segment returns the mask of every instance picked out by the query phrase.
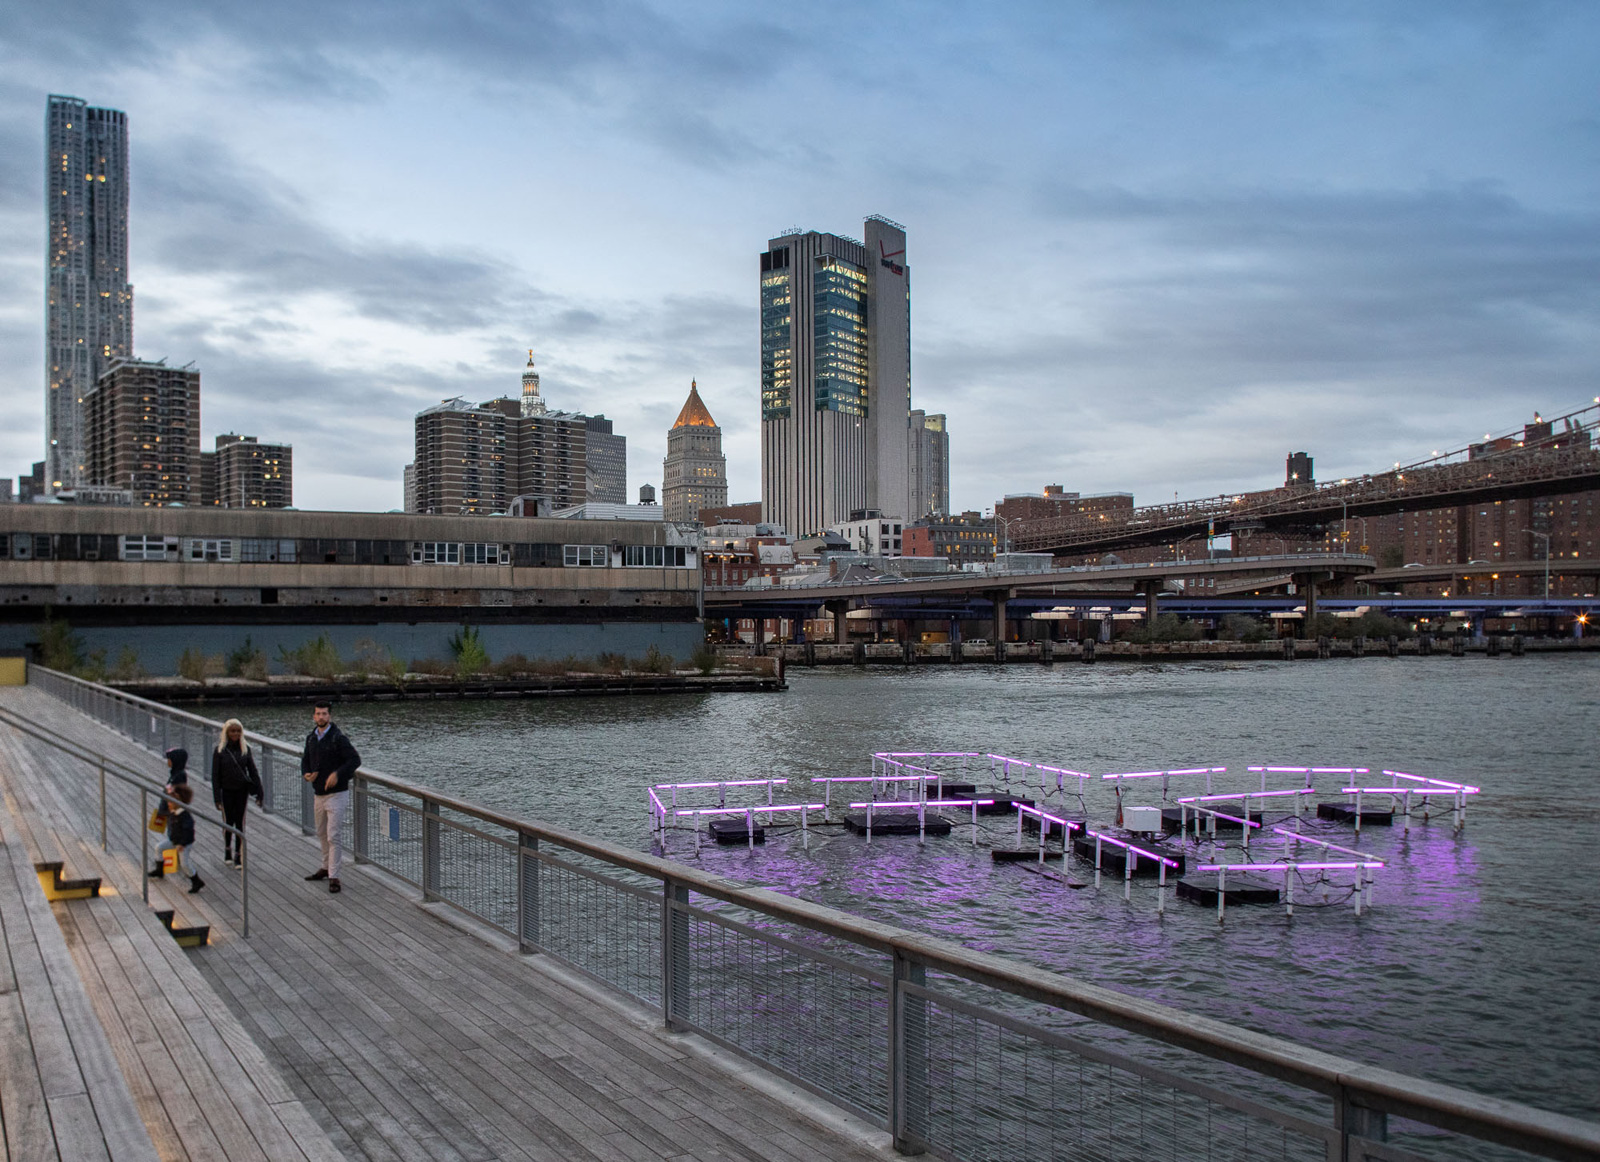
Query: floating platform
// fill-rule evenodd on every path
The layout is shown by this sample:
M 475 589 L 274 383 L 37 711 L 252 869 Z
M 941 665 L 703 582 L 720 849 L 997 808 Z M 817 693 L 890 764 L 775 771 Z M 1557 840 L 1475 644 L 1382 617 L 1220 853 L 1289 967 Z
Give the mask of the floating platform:
M 1192 808 L 1186 812 L 1181 808 L 1163 808 L 1161 813 L 1163 829 L 1168 834 L 1177 834 L 1183 827 L 1182 818 L 1187 813 L 1187 831 L 1196 833 L 1198 820 L 1200 830 L 1209 834 L 1211 821 L 1208 816 L 1198 815 Z M 1242 803 L 1208 803 L 1209 809 L 1239 818 L 1244 818 Z M 1217 818 L 1216 830 L 1219 834 L 1242 831 L 1242 825 L 1229 819 Z M 1261 812 L 1253 811 L 1248 817 L 1252 823 L 1261 824 L 1264 818 Z
M 918 835 L 919 823 L 916 811 L 874 811 L 871 830 L 872 835 Z M 942 836 L 950 834 L 953 825 L 951 821 L 943 816 L 930 811 L 925 815 L 925 825 L 920 829 L 925 835 Z M 867 821 L 865 812 L 845 814 L 843 821 L 846 828 L 854 834 L 867 835 Z
M 1038 848 L 1025 849 L 993 849 L 990 854 L 994 863 L 1039 862 L 1040 856 Z M 1044 860 L 1061 860 L 1064 854 L 1060 849 L 1046 849 L 1043 855 Z
M 1341 802 L 1339 803 L 1318 803 L 1317 808 L 1317 817 L 1324 820 L 1352 824 L 1356 822 L 1357 811 L 1353 803 Z M 1363 806 L 1360 812 L 1360 823 L 1364 826 L 1392 826 L 1394 815 L 1392 810 L 1376 810 Z
M 1119 876 L 1124 873 L 1126 849 L 1114 844 L 1106 843 L 1101 846 L 1100 866 L 1103 873 L 1113 873 Z M 1142 844 L 1147 850 L 1175 861 L 1178 865 L 1177 869 L 1168 868 L 1167 875 L 1169 882 L 1176 876 L 1181 876 L 1186 868 L 1185 852 L 1159 844 Z M 1073 840 L 1073 853 L 1092 866 L 1095 860 L 1096 839 L 1092 836 L 1080 835 Z M 1136 878 L 1146 877 L 1159 878 L 1160 865 L 1157 861 L 1140 856 L 1136 860 L 1132 874 Z
M 1246 904 L 1275 904 L 1281 900 L 1281 887 L 1263 878 L 1240 872 L 1227 874 L 1224 900 L 1227 906 Z M 1177 897 L 1204 907 L 1216 907 L 1218 900 L 1218 876 L 1214 873 L 1205 873 L 1178 881 L 1176 889 Z
M 935 791 L 939 798 L 976 797 L 977 786 L 970 782 L 953 782 L 945 779 L 942 784 L 942 790 L 939 783 L 928 783 L 930 793 L 928 797 L 935 797 Z
M 1026 834 L 1037 835 L 1040 829 L 1041 820 L 1031 815 L 1023 815 L 1023 829 Z M 1049 822 L 1047 838 L 1055 839 L 1061 837 L 1064 828 L 1059 823 Z M 1082 827 L 1085 821 L 1080 818 L 1070 820 Z
M 752 842 L 758 844 L 765 844 L 765 828 L 760 824 L 754 824 L 754 834 L 752 838 L 745 819 L 733 818 L 719 818 L 711 821 L 708 825 L 708 832 L 718 844 L 733 845 L 747 845 Z
M 1018 805 L 1030 807 L 1036 806 L 1035 799 L 996 793 L 974 794 L 979 798 L 992 798 L 994 803 L 978 806 L 977 811 L 980 816 L 1005 815 L 1014 814 Z

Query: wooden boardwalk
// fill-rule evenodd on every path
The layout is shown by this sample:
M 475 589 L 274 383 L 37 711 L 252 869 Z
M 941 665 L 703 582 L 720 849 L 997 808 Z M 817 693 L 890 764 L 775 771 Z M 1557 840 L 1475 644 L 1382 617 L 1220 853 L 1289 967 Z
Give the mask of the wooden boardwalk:
M 521 957 L 489 938 L 474 936 L 371 869 L 347 864 L 340 896 L 301 878 L 317 864 L 315 843 L 251 810 L 251 937 L 238 936 L 239 873 L 221 865 L 221 835 L 201 823 L 197 847 L 207 888 L 197 896 L 169 895 L 182 918 L 213 925 L 209 947 L 176 954 L 193 970 L 194 1005 L 217 1004 L 231 1018 L 287 1094 L 323 1132 L 337 1155 L 372 1159 L 751 1159 L 880 1159 L 892 1156 L 887 1137 L 739 1066 L 733 1068 L 696 1039 L 664 1032 L 659 1017 L 570 978 L 538 957 Z M 138 848 L 138 801 L 126 794 L 110 796 L 111 856 L 100 854 L 97 786 L 86 764 L 0 728 L 0 777 L 14 780 L 41 805 L 74 870 L 93 857 L 124 898 L 139 902 L 137 860 L 115 854 Z M 0 705 L 156 776 L 161 768 L 148 753 L 34 689 L 0 689 Z M 162 883 L 152 891 L 152 904 L 175 889 Z

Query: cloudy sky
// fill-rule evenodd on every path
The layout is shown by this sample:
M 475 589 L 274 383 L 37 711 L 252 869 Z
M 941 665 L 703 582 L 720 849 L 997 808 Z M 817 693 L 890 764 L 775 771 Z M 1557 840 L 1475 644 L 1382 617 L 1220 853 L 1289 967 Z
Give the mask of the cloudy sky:
M 531 345 L 553 406 L 611 415 L 630 442 L 629 486 L 659 481 L 666 431 L 694 377 L 725 433 L 732 500 L 759 497 L 757 266 L 766 239 L 793 225 L 860 236 L 863 216 L 879 212 L 907 225 L 913 281 L 913 404 L 950 415 L 954 504 L 973 508 L 1053 481 L 1083 492 L 1129 490 L 1143 503 L 1273 484 L 1290 449 L 1311 450 L 1322 479 L 1412 459 L 1600 396 L 1600 5 L 1574 2 L 1119 2 L 797 4 L 528 0 L 221 3 L 70 0 L 0 7 L 0 472 L 42 457 L 44 98 L 56 91 L 130 114 L 136 353 L 202 368 L 204 439 L 231 430 L 293 441 L 301 507 L 398 508 L 414 412 L 444 397 L 513 394 Z

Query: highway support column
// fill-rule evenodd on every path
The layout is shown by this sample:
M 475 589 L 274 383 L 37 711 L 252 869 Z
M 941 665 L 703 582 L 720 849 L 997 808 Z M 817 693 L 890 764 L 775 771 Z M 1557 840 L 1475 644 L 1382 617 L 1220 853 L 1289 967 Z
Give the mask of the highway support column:
M 848 644 L 848 627 L 846 618 L 849 608 L 849 601 L 844 599 L 839 599 L 826 602 L 826 607 L 833 619 L 834 625 L 834 644 Z

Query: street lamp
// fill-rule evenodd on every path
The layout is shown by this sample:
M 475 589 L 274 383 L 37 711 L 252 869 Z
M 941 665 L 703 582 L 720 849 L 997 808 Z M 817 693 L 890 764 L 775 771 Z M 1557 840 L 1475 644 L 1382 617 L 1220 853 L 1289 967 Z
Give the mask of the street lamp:
M 1548 604 L 1549 598 L 1549 585 L 1550 551 L 1551 546 L 1550 535 L 1530 528 L 1523 528 L 1523 532 L 1542 538 L 1544 542 L 1544 603 Z
M 996 511 L 992 512 L 993 519 L 1000 525 L 1004 532 L 1003 548 L 999 551 L 1009 554 L 1010 550 L 1009 533 L 1009 524 L 1021 521 L 1022 517 L 1004 518 Z

